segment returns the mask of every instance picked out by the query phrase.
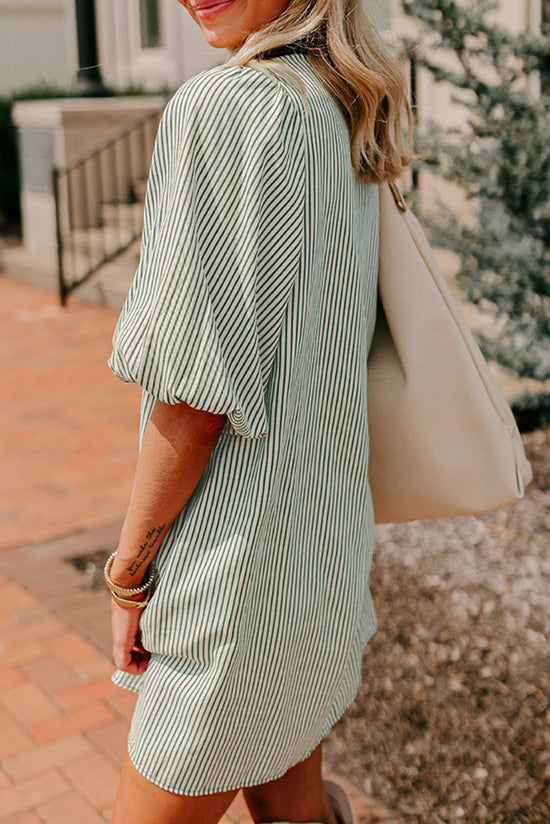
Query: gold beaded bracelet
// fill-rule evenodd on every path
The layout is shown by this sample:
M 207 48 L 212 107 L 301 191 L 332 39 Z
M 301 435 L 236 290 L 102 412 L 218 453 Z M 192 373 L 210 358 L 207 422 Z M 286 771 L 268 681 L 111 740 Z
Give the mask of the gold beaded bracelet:
M 150 592 L 144 600 L 140 601 L 136 601 L 122 598 L 115 593 L 111 591 L 111 596 L 117 605 L 127 609 L 133 608 L 136 609 L 142 609 L 146 607 L 150 599 Z
M 133 588 L 126 588 L 116 585 L 111 578 L 110 573 L 116 554 L 116 549 L 108 559 L 104 568 L 104 576 L 106 584 L 112 595 L 116 595 L 123 598 L 127 598 L 132 596 L 141 594 L 149 590 L 153 582 L 154 576 L 154 572 L 150 566 L 149 571 L 149 576 L 146 582 L 139 587 Z

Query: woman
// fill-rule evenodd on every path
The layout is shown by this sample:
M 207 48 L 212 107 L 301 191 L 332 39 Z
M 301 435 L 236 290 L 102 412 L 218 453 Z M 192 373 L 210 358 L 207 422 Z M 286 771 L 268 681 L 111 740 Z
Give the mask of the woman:
M 192 78 L 174 95 L 163 115 L 151 168 L 145 209 L 141 261 L 116 329 L 110 366 L 118 377 L 143 386 L 141 446 L 132 496 L 116 553 L 108 565 L 117 684 L 139 693 L 112 823 L 218 822 L 240 787 L 255 821 L 334 822 L 353 818 L 342 796 L 321 781 L 321 743 L 359 689 L 362 649 L 377 627 L 368 582 L 374 539 L 373 516 L 367 477 L 366 363 L 375 319 L 378 246 L 378 189 L 373 183 L 398 176 L 407 160 L 402 131 L 407 112 L 402 76 L 363 16 L 360 0 L 181 0 L 212 46 L 230 49 L 229 62 Z

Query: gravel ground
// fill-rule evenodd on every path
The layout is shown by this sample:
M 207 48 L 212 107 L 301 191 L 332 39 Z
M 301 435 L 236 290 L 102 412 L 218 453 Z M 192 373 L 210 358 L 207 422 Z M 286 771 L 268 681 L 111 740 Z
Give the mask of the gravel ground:
M 548 824 L 550 820 L 550 662 L 548 637 L 550 626 L 550 428 L 523 438 L 536 475 L 523 502 L 487 516 L 379 527 L 371 584 L 379 616 L 379 630 L 368 646 L 364 657 L 363 686 L 353 707 L 337 725 L 325 748 L 329 762 L 393 812 L 389 819 L 408 824 L 440 824 L 447 821 L 474 824 Z

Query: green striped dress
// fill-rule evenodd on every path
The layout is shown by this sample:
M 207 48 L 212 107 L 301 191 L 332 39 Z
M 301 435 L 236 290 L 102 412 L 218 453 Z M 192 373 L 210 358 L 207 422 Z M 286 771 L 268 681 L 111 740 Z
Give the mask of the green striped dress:
M 142 436 L 156 398 L 226 415 L 229 419 L 198 487 L 170 531 L 155 561 L 158 575 L 152 598 L 141 619 L 143 643 L 153 654 L 144 676 L 115 673 L 114 682 L 139 693 L 129 739 L 129 754 L 138 771 L 156 785 L 176 793 L 196 796 L 274 780 L 311 753 L 353 700 L 360 685 L 362 651 L 377 625 L 368 583 L 374 540 L 374 520 L 368 483 L 367 356 L 375 322 L 379 219 L 377 186 L 357 183 L 351 164 L 348 129 L 338 108 L 303 53 L 292 53 L 268 62 L 274 71 L 224 65 L 202 73 L 184 84 L 168 104 L 160 125 L 148 183 L 140 264 L 115 330 L 110 367 L 119 378 L 143 386 Z M 305 89 L 277 68 L 282 64 L 296 72 Z

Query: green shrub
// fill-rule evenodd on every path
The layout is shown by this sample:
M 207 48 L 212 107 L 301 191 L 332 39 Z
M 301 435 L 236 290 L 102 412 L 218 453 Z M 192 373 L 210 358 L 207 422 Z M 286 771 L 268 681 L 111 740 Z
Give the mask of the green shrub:
M 459 260 L 458 280 L 469 300 L 500 322 L 496 332 L 477 335 L 486 356 L 511 374 L 540 381 L 541 390 L 550 379 L 550 85 L 550 34 L 525 31 L 515 33 L 496 23 L 493 13 L 499 4 L 491 0 L 402 0 L 404 11 L 420 25 L 419 41 L 413 44 L 416 63 L 430 74 L 436 83 L 450 84 L 454 100 L 466 114 L 463 128 L 447 130 L 436 124 L 421 129 L 420 153 L 426 156 L 432 170 L 461 188 L 470 201 L 475 223 L 459 217 L 441 202 L 431 222 L 433 243 L 456 252 Z M 537 414 L 542 424 L 549 412 L 549 395 L 527 394 L 513 401 L 517 415 L 529 424 Z

